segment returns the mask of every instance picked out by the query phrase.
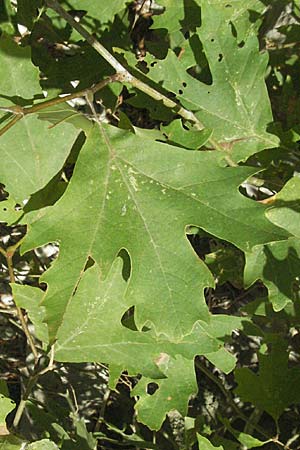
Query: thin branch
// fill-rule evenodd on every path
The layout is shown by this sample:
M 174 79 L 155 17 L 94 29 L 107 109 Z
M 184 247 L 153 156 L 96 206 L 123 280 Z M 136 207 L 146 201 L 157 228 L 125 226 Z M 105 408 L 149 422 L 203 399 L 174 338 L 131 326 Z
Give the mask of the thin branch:
M 46 2 L 47 6 L 54 10 L 61 17 L 69 23 L 83 37 L 84 37 L 89 44 L 113 67 L 122 79 L 122 81 L 130 84 L 154 99 L 163 103 L 167 107 L 174 110 L 182 117 L 186 120 L 194 123 L 195 127 L 200 130 L 205 128 L 193 112 L 184 108 L 179 104 L 132 75 L 102 44 L 83 27 L 80 23 L 76 22 L 72 16 L 55 0 L 47 0 Z M 214 148 L 219 150 L 221 149 L 217 142 L 210 137 L 209 142 Z
M 46 108 L 70 101 L 71 100 L 79 97 L 83 97 L 90 93 L 94 94 L 103 88 L 110 83 L 117 81 L 121 81 L 122 77 L 121 78 L 119 74 L 115 74 L 104 79 L 92 86 L 76 92 L 44 101 L 29 107 L 22 107 L 18 105 L 13 106 L 8 108 L 0 106 L 0 111 L 3 110 L 13 113 L 15 116 L 11 122 L 15 122 L 24 116 L 35 113 Z M 10 128 L 15 123 L 9 123 L 6 127 Z M 4 128 L 0 132 L 2 135 L 6 130 Z
M 56 0 L 46 0 L 46 5 L 58 13 L 58 15 L 64 19 L 85 38 L 88 43 L 114 68 L 118 74 L 123 72 L 126 77 L 126 81 L 131 82 L 130 78 L 131 76 L 128 72 L 116 58 L 96 39 L 69 14 Z
M 83 97 L 90 93 L 94 94 L 103 88 L 110 83 L 115 81 L 119 81 L 120 75 L 116 74 L 106 78 L 93 86 L 71 94 L 66 95 L 62 97 L 57 97 L 26 108 L 27 107 L 23 108 L 23 114 L 25 115 L 32 114 L 49 107 L 64 103 L 71 100 L 79 97 Z
M 284 448 L 284 450 L 292 450 L 288 447 L 289 446 L 278 440 L 278 436 L 271 438 L 265 431 L 265 430 L 256 423 L 251 421 L 251 419 L 244 414 L 238 407 L 235 403 L 232 397 L 230 392 L 226 390 L 219 378 L 214 375 L 210 370 L 206 368 L 204 364 L 196 360 L 195 363 L 196 367 L 203 372 L 206 376 L 212 380 L 222 393 L 226 399 L 228 403 L 236 414 L 240 418 L 247 423 L 251 424 L 253 428 L 257 430 L 262 436 L 268 440 L 273 442 L 279 446 Z
M 7 123 L 4 127 L 0 129 L 0 136 L 1 136 L 6 132 L 22 118 L 24 116 L 21 114 L 16 114 L 11 121 Z
M 25 317 L 21 308 L 16 305 L 16 309 L 17 313 L 19 319 L 24 333 L 27 339 L 29 345 L 34 356 L 35 362 L 37 362 L 39 355 L 34 343 L 33 338 L 28 328 L 27 323 Z M 20 244 L 18 243 L 6 250 L 0 247 L 1 254 L 5 257 L 7 264 L 10 279 L 10 283 L 16 283 L 14 272 L 13 261 L 13 256 L 17 248 Z
M 13 424 L 13 428 L 16 429 L 18 426 L 23 413 L 26 406 L 26 403 L 30 395 L 40 376 L 54 369 L 54 346 L 52 346 L 50 352 L 50 357 L 49 362 L 46 368 L 43 369 L 38 371 L 34 371 L 30 377 L 29 377 L 25 391 L 19 404 L 14 418 Z M 37 362 L 35 366 L 36 368 L 37 364 Z

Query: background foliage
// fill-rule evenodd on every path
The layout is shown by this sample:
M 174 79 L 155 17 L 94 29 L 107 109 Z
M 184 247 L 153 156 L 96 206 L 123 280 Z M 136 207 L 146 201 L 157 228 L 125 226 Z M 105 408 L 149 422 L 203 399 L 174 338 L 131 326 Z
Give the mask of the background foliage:
M 124 448 L 207 450 L 299 448 L 299 380 L 300 197 L 299 166 L 299 1 L 168 0 L 104 1 L 4 0 L 0 6 L 0 152 L 1 310 L 0 448 L 37 450 L 108 449 Z

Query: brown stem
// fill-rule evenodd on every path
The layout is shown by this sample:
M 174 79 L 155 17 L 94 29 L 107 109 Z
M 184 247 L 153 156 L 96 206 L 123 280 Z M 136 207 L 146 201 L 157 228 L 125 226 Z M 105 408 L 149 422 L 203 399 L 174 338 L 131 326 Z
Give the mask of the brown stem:
M 35 362 L 37 362 L 39 355 L 34 343 L 33 338 L 28 328 L 27 323 L 25 317 L 21 308 L 16 305 L 16 309 L 17 313 L 19 319 L 24 333 L 27 339 L 29 345 L 34 356 Z M 6 259 L 9 275 L 10 283 L 16 283 L 14 272 L 13 263 L 13 256 L 17 248 L 20 244 L 19 245 L 19 241 L 16 245 L 11 247 L 6 250 L 0 247 L 0 252 Z
M 115 69 L 117 73 L 120 72 L 124 72 L 128 77 L 128 81 L 130 81 L 130 75 L 127 71 L 122 65 L 105 47 L 84 28 L 80 23 L 76 22 L 74 18 L 63 8 L 61 6 L 56 0 L 46 0 L 46 5 L 58 13 L 58 15 L 64 19 L 85 38 L 88 43 Z
M 0 131 L 0 136 L 6 132 L 22 118 L 26 115 L 32 114 L 49 107 L 64 103 L 78 97 L 83 97 L 90 93 L 94 94 L 103 88 L 110 83 L 120 81 L 118 82 L 122 82 L 123 78 L 122 74 L 117 73 L 102 80 L 98 83 L 90 87 L 62 97 L 57 97 L 53 99 L 47 100 L 38 104 L 34 105 L 30 107 L 23 107 L 16 105 L 10 108 L 4 108 L 14 114 L 15 114 L 11 121 L 4 126 Z M 3 109 L 1 106 L 0 110 Z
M 123 79 L 122 81 L 129 83 L 134 87 L 145 93 L 154 99 L 163 103 L 167 107 L 176 111 L 176 113 L 188 121 L 194 123 L 196 128 L 200 130 L 204 129 L 204 125 L 199 120 L 192 111 L 190 111 L 184 108 L 179 104 L 132 75 L 106 48 L 79 23 L 75 21 L 73 17 L 55 0 L 47 0 L 46 4 L 65 20 L 84 37 L 89 44 L 110 64 Z M 210 138 L 209 142 L 215 149 L 222 150 L 218 144 L 214 139 Z
M 89 92 L 93 94 L 105 87 L 108 84 L 115 81 L 119 81 L 119 75 L 117 74 L 106 78 L 93 86 L 62 97 L 58 97 L 40 103 L 27 108 L 23 108 L 23 114 L 26 115 L 35 113 L 39 111 L 48 107 L 57 105 L 71 100 L 75 98 L 82 97 L 86 96 Z
M 0 136 L 1 136 L 6 132 L 21 119 L 23 115 L 21 114 L 16 114 L 11 121 L 7 123 L 4 127 L 0 129 Z
M 26 403 L 31 393 L 33 388 L 37 382 L 38 378 L 42 375 L 49 371 L 54 369 L 54 346 L 52 346 L 50 352 L 50 358 L 47 367 L 39 371 L 35 372 L 32 373 L 28 380 L 25 391 L 19 404 L 14 418 L 13 424 L 13 428 L 16 429 L 17 428 L 21 418 L 26 405 Z M 36 361 L 35 367 L 37 366 L 37 362 Z

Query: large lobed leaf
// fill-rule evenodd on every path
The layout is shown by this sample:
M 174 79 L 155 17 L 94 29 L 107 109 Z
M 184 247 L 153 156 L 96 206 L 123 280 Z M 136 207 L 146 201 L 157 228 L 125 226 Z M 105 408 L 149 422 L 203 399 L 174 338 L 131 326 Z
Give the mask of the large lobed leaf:
M 243 401 L 249 401 L 262 411 L 266 411 L 277 421 L 285 408 L 300 401 L 300 392 L 294 387 L 299 384 L 300 378 L 300 371 L 298 367 L 288 368 L 288 363 L 289 355 L 286 349 L 285 343 L 276 338 L 272 345 L 272 350 L 267 354 L 263 354 L 259 355 L 259 373 L 257 374 L 247 368 L 236 369 L 235 373 L 235 377 L 238 384 L 236 391 Z
M 42 279 L 49 285 L 44 301 L 50 333 L 50 339 L 54 340 L 63 319 L 65 310 L 75 291 L 90 257 L 100 265 L 104 278 L 109 271 L 114 259 L 123 247 L 128 251 L 131 261 L 131 274 L 126 294 L 136 309 L 136 322 L 139 329 L 146 325 L 155 328 L 157 334 L 161 333 L 172 339 L 176 340 L 189 333 L 197 319 L 208 320 L 208 314 L 203 295 L 203 288 L 213 285 L 213 279 L 207 268 L 191 249 L 185 236 L 186 225 L 197 225 L 217 236 L 230 241 L 244 250 L 248 250 L 255 245 L 283 238 L 287 235 L 264 218 L 264 207 L 242 196 L 238 191 L 238 185 L 252 172 L 247 168 L 223 168 L 218 166 L 219 154 L 191 152 L 160 143 L 142 139 L 127 131 L 122 131 L 110 126 L 95 125 L 89 135 L 80 155 L 72 178 L 65 195 L 53 206 L 27 216 L 32 225 L 22 251 L 54 241 L 60 241 L 60 256 Z
M 231 333 L 232 329 L 241 326 L 241 318 L 220 315 L 212 316 L 209 324 L 199 321 L 194 327 L 191 333 L 176 343 L 171 342 L 163 336 L 157 336 L 150 331 L 139 331 L 125 327 L 121 322 L 122 314 L 130 305 L 124 296 L 127 286 L 122 276 L 122 260 L 117 257 L 106 279 L 102 281 L 101 270 L 97 264 L 85 271 L 74 296 L 65 313 L 63 322 L 58 334 L 55 349 L 55 360 L 71 362 L 96 361 L 108 363 L 113 376 L 114 370 L 118 371 L 117 379 L 123 370 L 127 370 L 131 374 L 142 373 L 144 376 L 132 394 L 141 397 L 137 405 L 138 419 L 154 429 L 159 429 L 169 409 L 176 409 L 185 415 L 189 397 L 197 391 L 193 361 L 196 354 L 204 354 L 223 370 L 232 370 L 235 361 L 229 361 L 230 367 L 228 365 L 228 357 L 219 349 L 223 344 L 220 338 Z M 13 290 L 15 300 L 18 306 L 26 308 L 35 326 L 36 335 L 44 341 L 43 307 L 38 308 L 38 303 L 44 293 L 40 290 L 32 287 L 14 285 Z M 152 395 L 147 394 L 147 385 L 154 381 L 160 388 Z M 150 414 L 155 404 L 156 416 Z
M 206 2 L 201 2 L 201 26 L 197 30 L 197 34 L 191 46 L 196 62 L 203 59 L 200 41 L 211 72 L 212 82 L 207 84 L 198 80 L 187 72 L 191 65 L 191 58 L 185 58 L 184 50 L 177 55 L 171 49 L 165 59 L 161 60 L 148 55 L 146 59 L 148 63 L 148 69 L 147 76 L 175 94 L 181 104 L 194 111 L 204 126 L 213 130 L 213 136 L 230 159 L 236 162 L 247 158 L 251 155 L 266 148 L 276 147 L 279 141 L 276 136 L 269 134 L 266 130 L 268 125 L 272 120 L 270 103 L 264 79 L 268 60 L 267 53 L 260 53 L 257 37 L 253 34 L 245 35 L 242 43 L 233 35 L 231 23 L 228 19 L 228 9 L 237 12 L 235 8 L 226 8 L 224 3 L 216 6 Z M 133 59 L 127 53 L 129 61 L 134 64 Z

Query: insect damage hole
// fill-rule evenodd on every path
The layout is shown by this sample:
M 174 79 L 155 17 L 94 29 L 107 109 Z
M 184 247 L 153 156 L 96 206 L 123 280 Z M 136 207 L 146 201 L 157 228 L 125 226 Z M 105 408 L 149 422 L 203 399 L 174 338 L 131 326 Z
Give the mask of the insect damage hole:
M 159 388 L 158 384 L 154 382 L 150 382 L 152 383 L 148 383 L 147 388 L 147 394 L 149 395 L 153 395 Z
M 86 271 L 93 266 L 94 266 L 95 262 L 95 260 L 90 256 L 88 256 L 84 269 L 84 273 Z

